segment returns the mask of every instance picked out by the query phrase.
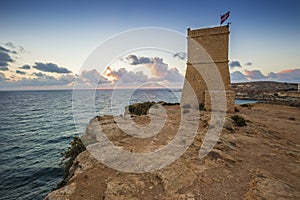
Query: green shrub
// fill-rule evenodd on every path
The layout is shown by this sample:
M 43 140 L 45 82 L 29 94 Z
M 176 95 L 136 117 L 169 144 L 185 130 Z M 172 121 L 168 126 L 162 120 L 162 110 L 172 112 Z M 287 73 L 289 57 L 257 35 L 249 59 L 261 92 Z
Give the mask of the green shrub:
M 64 164 L 64 177 L 63 181 L 58 184 L 57 188 L 59 188 L 63 186 L 67 183 L 68 178 L 70 174 L 69 171 L 76 157 L 82 152 L 86 150 L 86 147 L 78 136 L 74 136 L 73 139 L 74 140 L 70 142 L 70 145 L 66 151 L 67 152 L 61 153 L 63 154 L 65 163 Z
M 179 105 L 179 103 L 172 103 L 160 101 L 161 102 L 157 102 L 164 106 L 167 105 L 168 106 Z
M 235 122 L 235 124 L 238 126 L 246 126 L 246 122 L 244 118 L 243 117 L 238 115 L 235 115 L 230 118 Z
M 202 111 L 206 111 L 205 107 L 203 103 L 202 103 L 200 104 L 199 105 L 199 110 Z
M 155 104 L 155 102 L 143 102 L 145 103 L 140 103 L 134 104 L 129 106 L 129 111 L 131 114 L 140 115 L 138 116 L 143 115 L 147 115 L 148 111 L 149 110 L 151 106 Z
M 75 159 L 77 156 L 79 154 L 85 150 L 86 150 L 86 149 L 83 143 L 79 137 L 78 136 L 74 136 L 73 139 L 74 140 L 70 142 L 70 147 L 68 147 L 68 149 L 64 154 L 65 159 L 72 158 L 70 159 Z

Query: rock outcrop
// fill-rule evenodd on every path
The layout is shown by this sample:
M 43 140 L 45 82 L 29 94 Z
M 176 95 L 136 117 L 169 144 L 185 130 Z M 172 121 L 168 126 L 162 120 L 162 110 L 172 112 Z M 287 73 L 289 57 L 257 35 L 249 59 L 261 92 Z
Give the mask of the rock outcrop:
M 210 122 L 210 113 L 206 111 L 201 112 L 198 130 L 193 142 L 181 157 L 171 164 L 154 172 L 138 173 L 128 173 L 115 170 L 99 162 L 87 151 L 82 152 L 75 160 L 71 169 L 75 173 L 65 186 L 50 193 L 46 198 L 47 200 L 62 199 L 104 199 L 109 200 L 120 199 L 124 200 L 141 199 L 225 199 L 299 199 L 300 183 L 300 138 L 299 134 L 300 124 L 299 108 L 280 105 L 262 104 L 256 104 L 249 106 L 237 106 L 239 112 L 235 113 L 245 118 L 247 126 L 240 127 L 235 124 L 230 115 L 227 115 L 221 136 L 211 152 L 201 160 L 198 155 Z M 96 142 L 92 124 L 99 123 L 109 139 L 116 145 L 133 152 L 145 152 L 152 151 L 169 143 L 176 134 L 180 117 L 179 105 L 167 106 L 167 119 L 160 133 L 150 138 L 135 138 L 127 135 L 119 129 L 114 117 L 110 116 L 99 117 L 92 119 L 86 133 L 82 138 L 88 145 Z M 145 125 L 150 122 L 148 116 L 134 116 L 135 122 L 140 125 Z
M 300 199 L 300 192 L 298 191 L 287 183 L 274 177 L 268 172 L 259 169 L 255 171 L 251 177 L 250 186 L 249 190 L 246 195 L 245 199 L 247 200 L 258 199 Z

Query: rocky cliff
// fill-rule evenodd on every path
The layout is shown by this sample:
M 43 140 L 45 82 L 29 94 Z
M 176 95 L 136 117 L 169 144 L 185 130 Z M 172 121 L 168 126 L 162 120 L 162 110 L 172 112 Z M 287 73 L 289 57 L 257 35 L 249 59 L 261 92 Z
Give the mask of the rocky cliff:
M 65 186 L 50 193 L 46 198 L 47 200 L 62 199 L 104 199 L 108 200 L 119 199 L 200 199 L 300 199 L 300 137 L 299 133 L 300 127 L 300 108 L 291 107 L 282 105 L 262 104 L 237 106 L 236 113 L 246 120 L 246 126 L 239 126 L 231 118 L 233 114 L 227 116 L 223 130 L 217 143 L 211 152 L 201 160 L 197 155 L 204 139 L 211 118 L 210 113 L 205 111 L 201 112 L 200 121 L 196 137 L 190 146 L 182 156 L 167 167 L 152 172 L 142 173 L 126 173 L 110 168 L 93 158 L 88 151 L 82 152 L 75 160 L 70 170 L 72 177 Z M 95 124 L 100 125 L 109 139 L 116 145 L 133 152 L 146 152 L 161 147 L 171 141 L 176 133 L 180 119 L 180 110 L 178 105 L 165 105 L 168 117 L 160 133 L 150 138 L 134 138 L 123 133 L 115 122 L 114 117 L 110 116 L 99 117 L 92 119 L 83 138 L 89 144 L 95 142 L 94 131 Z M 134 116 L 135 122 L 142 126 L 150 122 L 148 116 Z

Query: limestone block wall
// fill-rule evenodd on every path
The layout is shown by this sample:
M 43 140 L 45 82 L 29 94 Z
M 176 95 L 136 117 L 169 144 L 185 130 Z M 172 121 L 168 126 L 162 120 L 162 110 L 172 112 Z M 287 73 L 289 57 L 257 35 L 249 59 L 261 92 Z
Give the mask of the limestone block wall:
M 217 91 L 209 90 L 211 91 L 206 90 L 205 93 L 205 102 L 204 106 L 206 109 L 206 110 L 210 111 L 213 109 L 215 109 L 212 111 L 219 111 L 226 110 L 226 112 L 228 112 L 233 113 L 235 109 L 234 110 L 235 104 L 235 92 L 230 90 L 222 91 Z M 219 96 L 217 95 L 225 95 L 226 97 L 226 103 L 224 104 L 220 104 L 220 102 L 213 102 L 215 103 L 214 108 L 212 108 L 212 100 L 213 100 Z M 217 94 L 219 93 L 224 93 L 222 94 Z M 223 106 L 226 106 L 224 109 Z
M 187 33 L 188 45 L 188 58 L 187 67 L 184 86 L 182 96 L 182 101 L 188 98 L 189 92 L 185 90 L 187 82 L 192 85 L 193 89 L 196 94 L 199 104 L 201 104 L 209 106 L 208 97 L 210 97 L 206 91 L 208 90 L 221 91 L 226 91 L 231 94 L 226 94 L 227 100 L 228 111 L 234 110 L 234 99 L 232 99 L 232 94 L 228 64 L 229 26 L 221 26 L 219 27 L 209 28 L 192 30 L 188 29 Z M 216 79 L 221 76 L 224 86 L 225 87 L 220 87 L 220 84 L 218 84 Z M 218 72 L 214 72 L 213 69 L 217 68 Z M 205 80 L 209 80 L 209 86 Z M 218 77 L 216 73 L 221 74 Z M 216 84 L 210 84 L 214 82 L 215 80 Z

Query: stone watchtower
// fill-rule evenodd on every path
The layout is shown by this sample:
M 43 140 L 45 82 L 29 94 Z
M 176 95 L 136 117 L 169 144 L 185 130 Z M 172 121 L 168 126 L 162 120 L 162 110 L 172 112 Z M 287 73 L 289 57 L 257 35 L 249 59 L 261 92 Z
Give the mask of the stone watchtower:
M 182 101 L 189 94 L 187 85 L 186 80 L 191 85 L 197 97 L 199 104 L 203 104 L 207 110 L 211 110 L 211 105 L 210 92 L 220 92 L 225 92 L 226 96 L 226 101 L 227 103 L 226 108 L 227 112 L 234 112 L 234 104 L 235 94 L 231 88 L 230 77 L 228 63 L 228 57 L 229 25 L 225 26 L 221 26 L 212 28 L 197 29 L 195 30 L 187 29 L 188 46 L 188 56 L 187 67 L 184 86 L 182 94 Z M 213 87 L 208 90 L 207 83 L 203 80 L 210 80 L 211 83 L 220 76 L 214 76 L 214 74 L 207 75 L 210 77 L 203 77 L 201 75 L 202 71 L 204 75 L 210 73 L 204 73 L 208 70 L 213 68 L 217 68 L 224 84 L 224 88 Z

